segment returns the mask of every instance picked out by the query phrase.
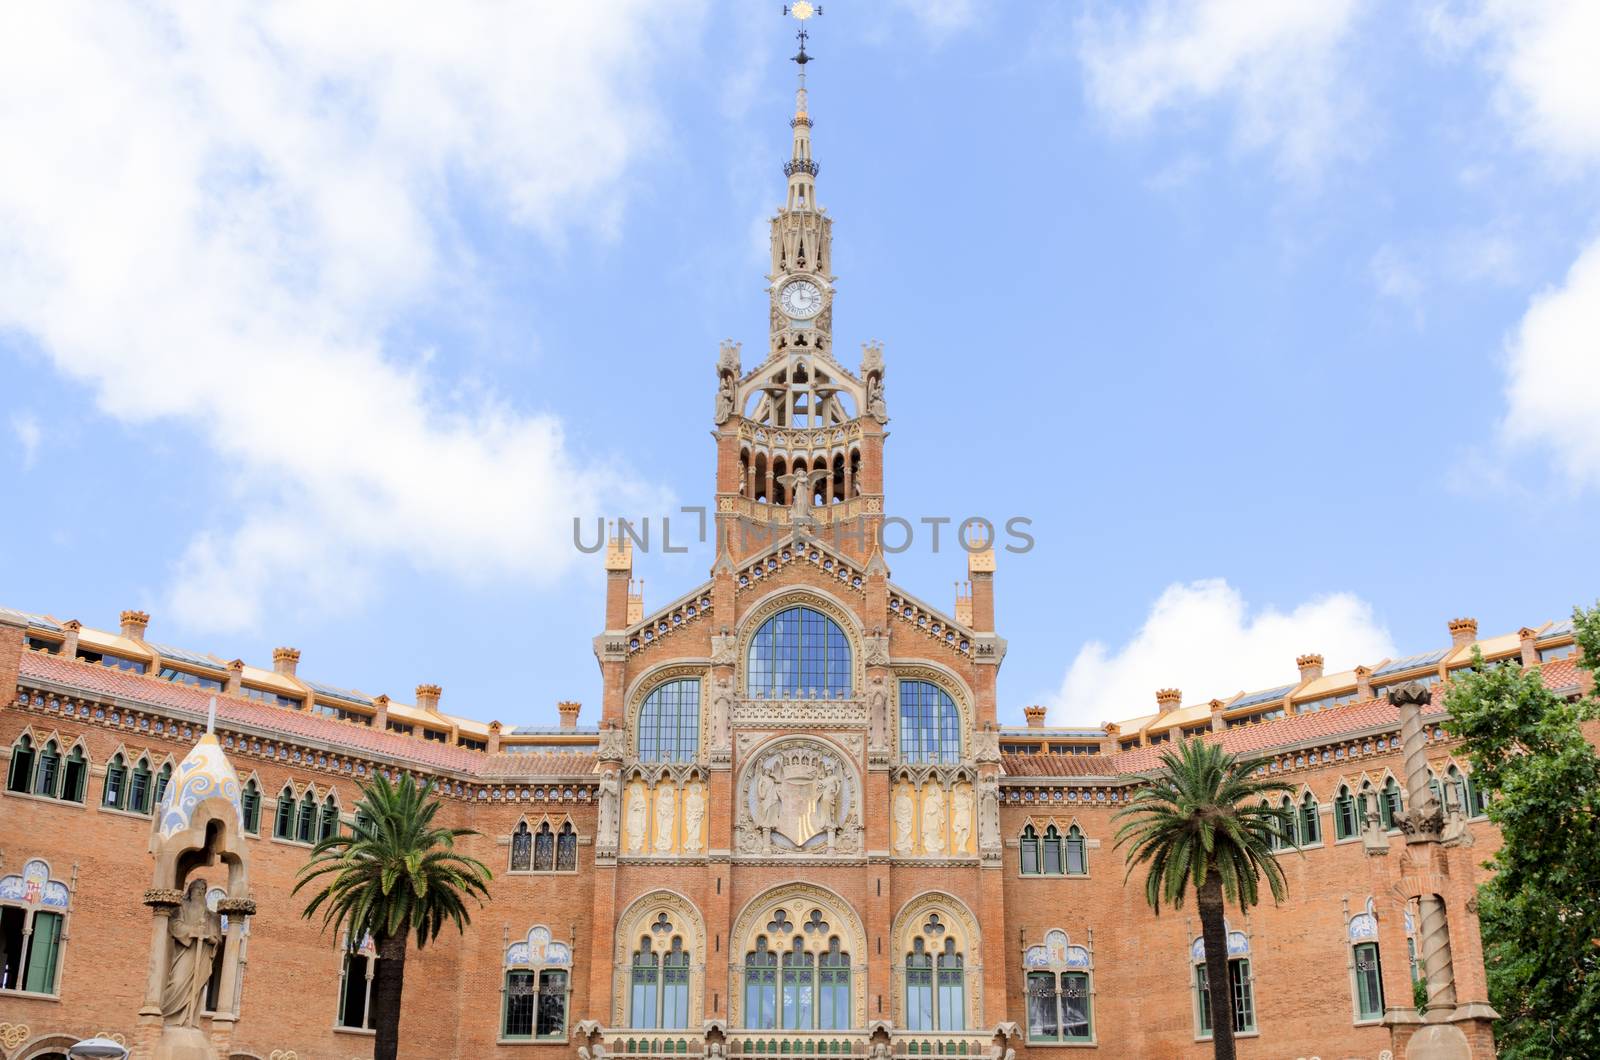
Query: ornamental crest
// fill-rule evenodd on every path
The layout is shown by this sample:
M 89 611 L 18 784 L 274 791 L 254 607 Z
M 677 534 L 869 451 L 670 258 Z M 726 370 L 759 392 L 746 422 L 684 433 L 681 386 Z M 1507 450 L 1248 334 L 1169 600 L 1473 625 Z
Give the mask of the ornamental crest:
M 812 741 L 788 741 L 760 753 L 746 768 L 742 802 L 741 846 L 749 852 L 780 850 L 838 850 L 847 826 L 854 831 L 856 795 L 851 773 L 838 753 Z

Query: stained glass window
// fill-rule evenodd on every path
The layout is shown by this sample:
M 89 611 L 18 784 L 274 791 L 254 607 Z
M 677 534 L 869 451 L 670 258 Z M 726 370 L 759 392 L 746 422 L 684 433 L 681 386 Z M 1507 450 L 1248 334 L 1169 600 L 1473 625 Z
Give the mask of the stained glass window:
M 841 698 L 849 696 L 852 690 L 851 653 L 848 640 L 838 625 L 815 609 L 797 606 L 786 609 L 766 620 L 757 631 L 751 643 L 747 659 L 747 685 L 751 698 Z
M 510 864 L 510 870 L 514 872 L 522 872 L 531 871 L 532 863 L 532 835 L 525 821 L 519 822 L 513 834 Z
M 557 836 L 556 857 L 556 871 L 563 872 L 577 871 L 577 833 L 570 822 L 565 822 Z

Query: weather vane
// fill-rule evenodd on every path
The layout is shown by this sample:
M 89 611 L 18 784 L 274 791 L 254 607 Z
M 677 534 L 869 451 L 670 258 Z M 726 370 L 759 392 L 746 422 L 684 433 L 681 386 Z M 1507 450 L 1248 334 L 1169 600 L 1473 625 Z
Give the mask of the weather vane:
M 805 21 L 815 16 L 820 16 L 824 13 L 821 5 L 814 5 L 806 0 L 797 0 L 795 4 L 782 6 L 784 16 L 791 16 L 801 23 L 797 33 L 799 44 L 799 51 L 793 59 L 799 65 L 803 85 L 805 64 L 813 58 L 807 54 L 805 48 L 808 37 L 805 27 Z

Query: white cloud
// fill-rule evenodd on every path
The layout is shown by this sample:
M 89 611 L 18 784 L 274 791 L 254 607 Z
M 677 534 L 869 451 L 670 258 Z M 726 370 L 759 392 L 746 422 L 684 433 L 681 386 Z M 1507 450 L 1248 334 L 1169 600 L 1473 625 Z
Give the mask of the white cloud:
M 1251 613 L 1239 591 L 1220 578 L 1170 585 L 1157 600 L 1140 629 L 1118 650 L 1098 641 L 1083 645 L 1050 703 L 1052 725 L 1095 725 L 1154 713 L 1157 688 L 1179 687 L 1187 705 L 1296 680 L 1295 658 L 1312 651 L 1324 654 L 1330 672 L 1394 655 L 1393 642 L 1366 602 L 1346 592 L 1314 598 L 1286 613 L 1268 608 Z
M 25 469 L 34 465 L 42 438 L 42 431 L 37 419 L 31 413 L 19 412 L 11 417 L 10 423 L 22 452 L 22 464 Z
M 127 421 L 174 420 L 237 471 L 234 494 L 215 498 L 224 523 L 191 541 L 173 589 L 179 620 L 216 627 L 250 626 L 273 593 L 340 601 L 384 563 L 398 562 L 464 579 L 550 577 L 571 560 L 570 518 L 629 488 L 625 477 L 573 455 L 557 420 L 489 398 L 460 398 L 454 381 L 417 351 L 386 349 L 386 333 L 408 313 L 470 295 L 475 265 L 449 212 L 453 194 L 554 239 L 579 224 L 603 230 L 616 222 L 628 167 L 658 132 L 648 93 L 651 57 L 670 55 L 698 18 L 697 3 L 486 4 L 446 9 L 421 3 L 148 4 L 59 3 L 0 7 L 0 141 L 19 146 L 0 169 L 0 324 L 33 335 L 62 371 L 90 386 L 102 410 Z
M 1156 0 L 1133 16 L 1120 9 L 1083 19 L 1081 54 L 1087 75 L 1089 99 L 1120 125 L 1141 125 L 1161 112 L 1216 101 L 1233 104 L 1237 112 L 1237 136 L 1246 147 L 1274 149 L 1283 168 L 1303 175 L 1316 169 L 1326 158 L 1348 151 L 1352 139 L 1348 120 L 1360 102 L 1352 84 L 1339 82 L 1340 50 L 1356 23 L 1357 0 Z
M 1583 251 L 1560 286 L 1535 296 L 1508 345 L 1508 412 L 1503 425 L 1503 438 L 1512 445 L 1534 445 L 1550 449 L 1566 474 L 1577 486 L 1600 486 L 1600 239 L 1595 240 Z
M 1435 8 L 1429 23 L 1433 41 L 1451 52 L 1482 44 L 1484 62 L 1498 79 L 1497 100 L 1516 136 L 1558 165 L 1583 165 L 1600 159 L 1600 85 L 1596 81 L 1594 61 L 1595 45 L 1600 39 L 1600 6 L 1589 0 L 1489 0 L 1460 7 Z
M 895 0 L 895 6 L 917 19 L 930 34 L 941 37 L 968 26 L 976 15 L 973 0 Z
M 1414 266 L 1394 246 L 1386 245 L 1379 248 L 1369 263 L 1369 269 L 1374 283 L 1382 296 L 1415 305 L 1423 292 L 1423 283 Z

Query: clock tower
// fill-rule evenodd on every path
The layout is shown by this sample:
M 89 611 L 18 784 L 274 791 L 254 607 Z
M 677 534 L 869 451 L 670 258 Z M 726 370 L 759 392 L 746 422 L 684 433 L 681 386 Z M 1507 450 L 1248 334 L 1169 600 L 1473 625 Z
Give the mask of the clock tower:
M 888 417 L 883 390 L 882 344 L 864 342 L 859 369 L 853 372 L 837 360 L 833 341 L 835 278 L 831 270 L 831 218 L 818 203 L 816 185 L 819 168 L 812 151 L 812 126 L 806 87 L 807 34 L 802 21 L 799 42 L 791 156 L 784 166 L 786 199 L 770 220 L 769 340 L 763 361 L 746 372 L 738 342 L 724 341 L 718 363 L 715 418 L 718 453 L 718 568 L 727 570 L 762 553 L 796 530 L 862 564 L 873 558 L 883 511 L 882 455 Z

